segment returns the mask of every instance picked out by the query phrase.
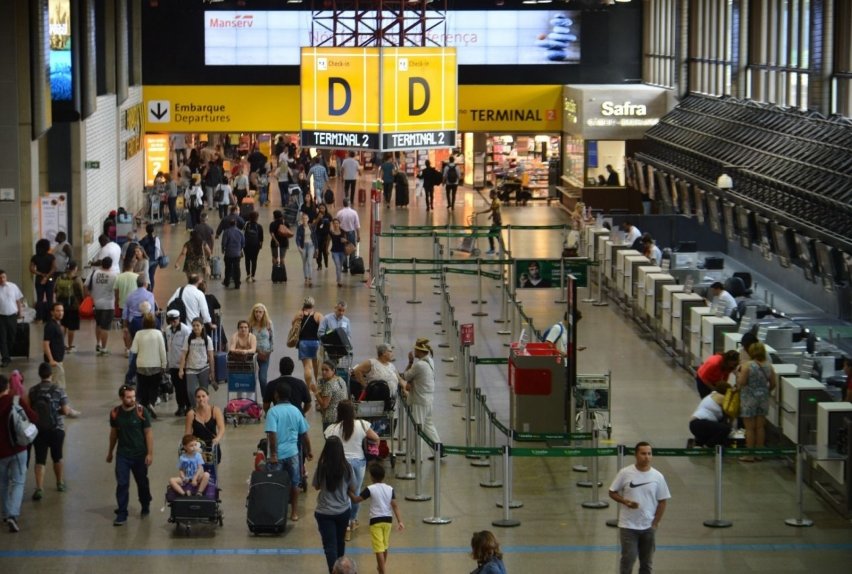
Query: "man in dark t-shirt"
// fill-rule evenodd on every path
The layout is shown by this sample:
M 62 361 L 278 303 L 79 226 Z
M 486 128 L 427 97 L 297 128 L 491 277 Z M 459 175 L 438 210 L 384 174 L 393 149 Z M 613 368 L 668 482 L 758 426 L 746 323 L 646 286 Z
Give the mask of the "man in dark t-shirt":
M 64 306 L 60 303 L 53 303 L 50 310 L 50 319 L 44 323 L 43 346 L 44 361 L 50 365 L 52 369 L 52 382 L 61 388 L 65 389 L 65 375 L 63 365 L 65 350 L 63 329 L 61 325 L 61 321 L 64 315 Z
M 110 427 L 109 448 L 106 460 L 110 464 L 113 460 L 113 453 L 115 449 L 115 474 L 117 482 L 116 494 L 117 506 L 114 526 L 122 526 L 126 523 L 128 514 L 130 475 L 132 474 L 137 484 L 139 501 L 142 507 L 141 516 L 145 517 L 150 514 L 151 493 L 148 477 L 148 468 L 153 462 L 153 435 L 149 410 L 137 404 L 135 387 L 124 385 L 118 390 L 122 403 L 110 411 Z
M 292 358 L 288 357 L 283 357 L 279 363 L 279 369 L 280 377 L 268 383 L 263 399 L 264 411 L 268 411 L 275 404 L 274 393 L 279 384 L 290 386 L 290 402 L 306 415 L 310 409 L 311 403 L 311 397 L 306 384 L 304 381 L 292 375 L 294 368 L 294 362 Z

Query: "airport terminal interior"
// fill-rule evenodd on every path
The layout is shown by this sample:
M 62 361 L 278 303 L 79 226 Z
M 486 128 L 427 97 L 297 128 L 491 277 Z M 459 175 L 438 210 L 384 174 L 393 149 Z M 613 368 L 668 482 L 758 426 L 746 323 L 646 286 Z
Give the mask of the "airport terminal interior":
M 221 328 L 231 339 L 256 302 L 267 306 L 275 332 L 268 379 L 278 377 L 278 361 L 297 352 L 285 344 L 292 319 L 309 296 L 323 315 L 345 300 L 352 330 L 351 355 L 340 367 L 374 358 L 380 343 L 392 345 L 394 365 L 402 372 L 418 339 L 429 339 L 435 364 L 434 421 L 447 455 L 412 463 L 414 437 L 386 436 L 390 454 L 382 459 L 405 527 L 392 529 L 386 572 L 475 572 L 469 540 L 477 530 L 496 534 L 507 572 L 620 572 L 619 507 L 607 494 L 620 465 L 633 464 L 632 446 L 647 440 L 672 494 L 656 533 L 655 572 L 847 572 L 852 561 L 852 467 L 847 438 L 852 416 L 842 358 L 852 356 L 852 95 L 852 3 L 751 0 L 594 2 L 446 1 L 274 2 L 270 0 L 14 0 L 0 35 L 19 80 L 0 80 L 0 149 L 20 167 L 0 168 L 0 212 L 4 246 L 0 267 L 34 305 L 29 262 L 36 241 L 64 229 L 86 276 L 106 217 L 121 206 L 127 208 L 129 233 L 141 237 L 150 221 L 171 264 L 156 271 L 154 296 L 161 311 L 187 278 L 174 264 L 189 236 L 185 212 L 171 225 L 157 171 L 172 171 L 194 145 L 218 150 L 236 170 L 251 170 L 245 156 L 257 148 L 277 167 L 277 136 L 337 168 L 328 181 L 335 214 L 345 206 L 341 160 L 350 149 L 307 143 L 375 141 L 379 146 L 355 150 L 362 169 L 354 187 L 366 274 L 335 276 L 334 264 L 316 270 L 308 286 L 294 240 L 284 255 L 288 281 L 274 283 L 268 238 L 259 255 L 256 280 L 235 288 L 210 277 L 207 290 L 221 302 Z M 155 405 L 151 514 L 144 516 L 131 481 L 128 522 L 115 527 L 115 466 L 107 462 L 111 417 L 128 365 L 120 330 L 112 330 L 106 352 L 97 352 L 94 321 L 85 319 L 64 362 L 67 395 L 80 416 L 65 419 L 64 486 L 60 492 L 48 463 L 41 499 L 37 500 L 31 461 L 16 533 L 0 529 L 1 572 L 157 572 L 169 570 L 327 572 L 315 516 L 316 490 L 298 493 L 298 516 L 278 535 L 252 535 L 247 526 L 247 495 L 264 421 L 227 424 L 216 471 L 222 522 L 173 524 L 165 493 L 176 466 L 185 422 L 172 395 Z M 357 5 L 442 23 L 441 50 L 453 45 L 453 119 L 441 118 L 434 130 L 389 140 L 387 132 L 322 130 L 300 107 L 299 46 L 313 46 L 358 27 L 347 13 Z M 701 399 L 695 389 L 696 368 L 716 353 L 737 350 L 746 331 L 766 343 L 779 383 L 768 404 L 766 452 L 742 455 L 744 433 L 733 430 L 723 450 L 695 446 L 689 423 Z M 33 70 L 46 59 L 30 45 L 62 34 L 59 4 L 77 19 L 72 75 L 69 99 L 53 103 Z M 452 133 L 452 145 L 400 150 L 399 176 L 411 185 L 406 204 L 375 189 L 383 142 L 431 143 Z M 454 206 L 439 184 L 430 210 L 416 183 L 427 159 L 441 170 L 452 157 L 462 169 Z M 345 552 L 363 573 L 376 570 L 365 501 Z M 0 374 L 20 370 L 27 388 L 38 382 L 44 324 L 33 321 L 27 357 L 14 355 Z M 255 205 L 265 234 L 276 210 L 288 212 L 272 174 L 267 205 Z M 305 465 L 312 478 L 324 440 L 320 415 L 313 409 L 306 414 L 315 459 Z M 710 286 L 718 281 L 736 296 L 736 312 L 719 313 Z M 568 354 L 538 343 L 560 321 L 567 330 Z M 491 195 L 500 198 L 500 242 L 489 250 Z M 624 240 L 627 232 L 652 234 L 664 258 Z M 783 64 L 742 46 L 748 41 L 786 53 Z M 234 398 L 225 380 L 209 398 L 221 410 Z M 543 272 L 545 288 L 525 288 L 536 268 Z M 681 25 L 702 41 L 685 46 Z M 465 11 L 477 11 L 483 22 L 462 22 Z M 213 229 L 220 213 L 204 207 Z

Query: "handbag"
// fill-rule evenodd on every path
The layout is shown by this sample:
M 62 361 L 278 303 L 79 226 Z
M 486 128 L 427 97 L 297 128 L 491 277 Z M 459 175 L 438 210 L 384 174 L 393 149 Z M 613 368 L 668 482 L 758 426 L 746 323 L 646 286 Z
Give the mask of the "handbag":
M 735 419 L 739 417 L 740 409 L 740 395 L 739 391 L 733 388 L 728 388 L 725 394 L 722 406 L 722 410 L 727 417 L 731 419 Z
M 158 264 L 159 268 L 166 268 L 168 267 L 170 263 L 170 259 L 168 255 L 161 255 L 159 259 L 158 260 Z
M 299 322 L 294 322 L 291 327 L 287 339 L 287 346 L 290 348 L 295 348 L 298 343 L 301 330 L 301 321 Z
M 379 450 L 379 443 L 371 441 L 365 436 L 362 442 L 362 447 L 365 459 L 368 462 L 378 459 L 380 455 Z M 364 424 L 364 421 L 360 421 L 363 429 L 365 430 L 365 434 L 367 429 Z
M 355 251 L 356 250 L 356 246 L 352 243 L 347 243 L 344 247 L 344 253 L 348 256 L 352 255 Z
M 266 362 L 269 360 L 270 354 L 269 352 L 261 351 L 257 351 L 256 356 L 258 361 L 261 362 Z

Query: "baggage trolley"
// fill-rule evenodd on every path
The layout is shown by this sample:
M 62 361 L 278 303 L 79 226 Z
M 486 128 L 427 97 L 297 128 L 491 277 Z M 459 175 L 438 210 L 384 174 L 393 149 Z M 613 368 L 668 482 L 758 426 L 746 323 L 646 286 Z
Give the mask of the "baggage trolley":
M 257 400 L 256 385 L 257 364 L 255 355 L 245 355 L 229 354 L 227 361 L 227 403 L 224 413 L 225 421 L 235 427 L 245 422 L 260 423 L 262 410 Z
M 206 490 L 200 496 L 196 495 L 180 496 L 168 486 L 166 487 L 165 500 L 171 512 L 167 522 L 175 524 L 176 532 L 183 532 L 189 536 L 192 524 L 209 524 L 223 526 L 223 513 L 221 507 L 220 494 L 221 490 L 218 486 L 217 468 L 218 464 L 218 445 L 207 445 L 199 439 L 202 449 L 202 456 L 204 460 L 204 469 L 210 476 Z M 177 448 L 180 454 L 182 445 Z
M 148 196 L 149 214 L 149 221 L 153 223 L 161 223 L 163 219 L 162 199 L 162 189 L 154 188 L 149 190 Z
M 590 432 L 594 429 L 606 433 L 608 440 L 611 436 L 612 429 L 610 408 L 611 390 L 611 372 L 601 375 L 588 375 L 578 374 L 576 386 L 574 388 L 574 398 L 576 407 L 575 430 L 579 432 Z
M 478 242 L 476 224 L 477 226 L 477 219 L 475 213 L 467 217 L 467 225 L 473 227 L 470 236 L 463 237 L 460 246 L 456 249 L 451 251 L 467 253 L 472 257 L 479 257 L 481 252 L 477 246 Z
M 296 185 L 296 190 L 289 197 L 287 205 L 283 207 L 285 224 L 290 227 L 297 225 L 300 209 L 302 204 L 301 197 L 301 191 Z
M 370 401 L 354 401 L 355 417 L 369 422 L 373 431 L 378 435 L 380 440 L 378 461 L 390 460 L 391 469 L 395 469 L 396 457 L 392 448 L 395 422 L 395 405 L 396 397 L 388 400 Z

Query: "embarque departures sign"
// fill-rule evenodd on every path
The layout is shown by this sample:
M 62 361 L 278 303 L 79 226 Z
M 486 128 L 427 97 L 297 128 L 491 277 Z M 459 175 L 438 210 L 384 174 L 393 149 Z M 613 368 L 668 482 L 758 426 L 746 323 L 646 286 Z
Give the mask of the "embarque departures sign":
M 301 68 L 302 144 L 310 147 L 327 148 L 343 148 L 384 151 L 414 149 L 445 148 L 454 147 L 457 127 L 457 69 L 455 48 L 302 48 Z

